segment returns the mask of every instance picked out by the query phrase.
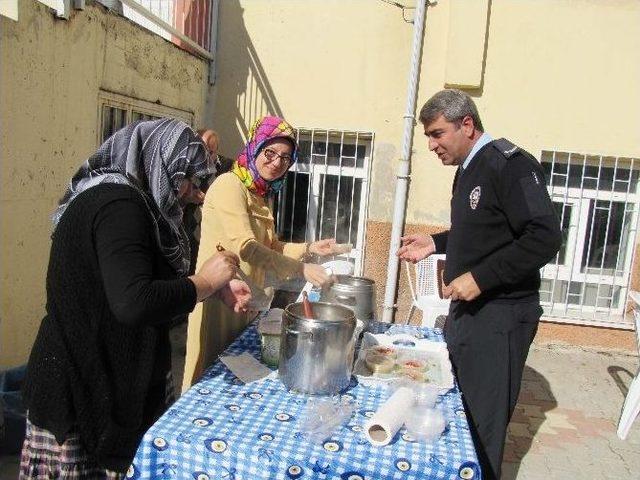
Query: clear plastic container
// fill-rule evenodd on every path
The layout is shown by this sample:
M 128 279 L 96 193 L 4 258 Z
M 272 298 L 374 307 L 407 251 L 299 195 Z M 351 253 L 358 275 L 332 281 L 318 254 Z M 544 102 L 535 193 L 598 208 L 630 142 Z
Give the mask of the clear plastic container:
M 365 362 L 372 374 L 385 374 L 389 373 L 393 371 L 395 367 L 394 359 L 384 355 L 379 354 L 374 351 L 368 351 L 365 356 Z
M 406 414 L 405 421 L 405 427 L 409 436 L 410 436 L 416 441 L 430 443 L 437 440 L 443 432 L 446 426 L 445 418 L 440 408 L 436 407 L 436 403 L 439 393 L 439 388 L 433 385 L 415 381 L 405 378 L 398 381 L 394 384 L 394 388 L 406 387 L 411 389 L 416 397 L 413 405 Z
M 445 417 L 439 408 L 428 408 L 422 405 L 416 403 L 406 416 L 405 426 L 408 434 L 415 440 L 430 443 L 436 441 L 444 431 L 446 424 Z

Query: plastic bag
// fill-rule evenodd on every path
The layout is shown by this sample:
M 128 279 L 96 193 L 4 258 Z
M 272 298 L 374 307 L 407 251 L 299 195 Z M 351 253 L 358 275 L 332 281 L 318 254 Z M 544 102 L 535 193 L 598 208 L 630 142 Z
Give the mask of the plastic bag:
M 349 420 L 353 414 L 355 407 L 353 400 L 344 397 L 340 399 L 322 398 L 312 398 L 308 401 L 307 406 L 302 418 L 301 427 L 302 432 L 313 442 L 320 442 L 331 436 L 335 429 Z

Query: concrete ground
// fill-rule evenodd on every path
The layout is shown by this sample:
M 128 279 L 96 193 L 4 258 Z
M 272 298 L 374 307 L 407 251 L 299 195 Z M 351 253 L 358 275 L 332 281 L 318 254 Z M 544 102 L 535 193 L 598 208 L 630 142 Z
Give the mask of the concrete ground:
M 635 422 L 627 439 L 623 441 L 618 439 L 615 432 L 623 401 L 632 378 L 638 370 L 638 356 L 615 350 L 602 351 L 569 346 L 534 344 L 528 358 L 518 405 L 509 428 L 503 467 L 503 480 L 602 479 L 640 479 L 640 418 Z M 0 480 L 17 478 L 18 456 L 0 456 Z M 184 350 L 184 332 L 177 330 L 172 337 L 176 344 L 175 376 L 180 380 Z
M 638 370 L 638 356 L 618 351 L 597 351 L 574 347 L 535 344 L 529 354 L 518 405 L 509 429 L 503 466 L 503 479 L 543 480 L 581 478 L 590 479 L 640 479 L 640 420 L 635 422 L 627 439 L 623 442 L 615 435 L 622 404 L 631 380 Z

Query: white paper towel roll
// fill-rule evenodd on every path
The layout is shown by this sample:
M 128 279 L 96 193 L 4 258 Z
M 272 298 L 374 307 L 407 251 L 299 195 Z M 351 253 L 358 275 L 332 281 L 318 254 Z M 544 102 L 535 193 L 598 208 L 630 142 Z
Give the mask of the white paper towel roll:
M 414 403 L 415 397 L 414 392 L 410 389 L 405 387 L 401 387 L 391 396 L 365 424 L 364 431 L 366 437 L 370 443 L 376 446 L 385 446 L 391 441 L 397 432 L 403 426 L 407 414 L 410 410 Z

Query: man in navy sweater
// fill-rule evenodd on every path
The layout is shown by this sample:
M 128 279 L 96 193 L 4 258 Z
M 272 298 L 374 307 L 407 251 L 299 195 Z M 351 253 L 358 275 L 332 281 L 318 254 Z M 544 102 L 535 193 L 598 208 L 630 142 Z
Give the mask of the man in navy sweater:
M 452 301 L 445 329 L 445 337 L 468 415 L 484 479 L 500 478 L 507 425 L 515 408 L 526 358 L 542 312 L 539 301 L 540 269 L 556 255 L 562 242 L 560 226 L 547 191 L 543 169 L 533 156 L 505 139 L 494 140 L 485 132 L 473 100 L 460 90 L 443 90 L 434 95 L 423 107 L 419 116 L 431 149 L 444 164 L 458 167 L 453 183 L 451 205 L 451 226 L 448 231 L 434 235 L 410 235 L 403 237 L 398 256 L 414 263 L 434 253 L 446 253 L 443 294 Z

